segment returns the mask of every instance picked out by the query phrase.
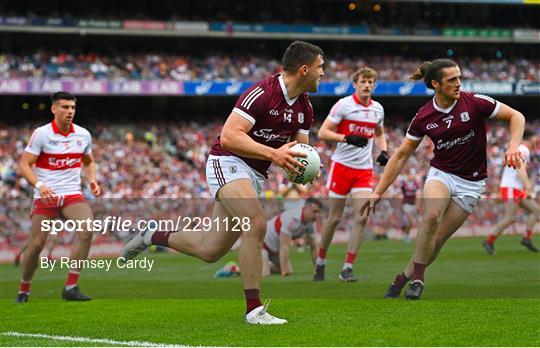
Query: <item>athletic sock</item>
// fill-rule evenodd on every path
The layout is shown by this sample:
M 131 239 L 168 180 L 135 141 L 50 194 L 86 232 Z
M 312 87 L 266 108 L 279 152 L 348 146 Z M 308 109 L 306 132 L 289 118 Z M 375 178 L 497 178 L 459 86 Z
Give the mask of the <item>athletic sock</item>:
M 410 279 L 402 272 L 402 273 L 397 275 L 393 282 L 394 285 L 401 289 L 403 288 Z
M 493 234 L 491 234 L 491 236 L 490 234 L 486 240 L 486 243 L 491 244 L 493 244 L 497 238 L 497 236 Z
M 345 262 L 342 269 L 344 270 L 347 269 L 352 269 L 357 255 L 356 253 L 347 252 Z
M 326 254 L 327 250 L 320 247 L 318 256 L 316 260 L 316 265 L 318 266 L 322 266 L 326 265 Z
M 424 275 L 427 265 L 420 263 L 416 263 L 415 261 L 414 265 L 413 276 L 413 281 L 419 280 L 423 282 L 424 282 Z
M 79 278 L 80 275 L 80 271 L 70 270 L 67 277 L 65 284 L 65 290 L 69 290 L 77 286 L 77 282 Z
M 19 293 L 24 293 L 29 294 L 30 292 L 30 281 L 25 281 L 21 279 L 19 291 Z
M 246 300 L 246 314 L 250 312 L 254 309 L 260 306 L 262 306 L 262 304 L 259 297 L 259 289 L 244 289 L 245 296 Z
M 168 242 L 171 232 L 154 232 L 150 237 L 150 243 L 146 243 L 148 244 L 161 246 L 165 247 L 169 247 Z M 145 237 L 145 243 L 146 241 L 146 235 Z
M 531 240 L 532 236 L 532 229 L 527 229 L 525 234 L 524 238 L 528 240 Z

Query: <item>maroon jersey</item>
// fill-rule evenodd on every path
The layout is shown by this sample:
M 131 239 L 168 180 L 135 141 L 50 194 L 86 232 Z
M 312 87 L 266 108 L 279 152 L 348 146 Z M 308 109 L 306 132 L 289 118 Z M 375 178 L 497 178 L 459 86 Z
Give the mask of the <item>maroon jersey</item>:
M 413 206 L 416 202 L 416 192 L 420 187 L 417 181 L 415 180 L 408 180 L 406 179 L 401 182 L 401 188 L 400 186 L 403 196 L 403 203 L 406 204 L 413 204 Z
M 434 142 L 434 157 L 431 161 L 431 166 L 470 181 L 479 181 L 487 178 L 486 143 L 486 118 L 495 117 L 500 107 L 500 103 L 490 97 L 469 92 L 461 92 L 460 98 L 447 109 L 442 109 L 435 104 L 435 98 L 418 110 L 407 131 L 407 137 L 418 142 L 426 135 Z
M 255 142 L 274 148 L 278 148 L 290 141 L 291 137 L 295 136 L 298 132 L 308 134 L 313 121 L 313 109 L 306 93 L 292 99 L 288 98 L 287 92 L 281 73 L 266 78 L 256 83 L 249 88 L 238 98 L 233 111 L 251 122 L 254 127 L 247 133 Z M 235 154 L 221 147 L 219 135 L 209 154 L 220 156 L 236 156 L 242 159 L 251 167 L 267 178 L 270 161 L 260 160 L 243 157 Z

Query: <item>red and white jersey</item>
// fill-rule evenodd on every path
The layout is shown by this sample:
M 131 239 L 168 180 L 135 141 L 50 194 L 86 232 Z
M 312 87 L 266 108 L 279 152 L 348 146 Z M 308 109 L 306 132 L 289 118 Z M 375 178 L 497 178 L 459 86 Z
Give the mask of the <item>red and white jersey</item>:
M 371 99 L 368 105 L 363 105 L 355 93 L 353 95 L 342 98 L 333 106 L 327 118 L 337 125 L 337 132 L 346 135 L 354 134 L 369 138 L 368 144 L 362 148 L 344 143 L 338 143 L 336 150 L 331 158 L 334 161 L 355 169 L 369 169 L 373 168 L 372 152 L 374 134 L 377 126 L 383 126 L 384 116 L 384 110 L 381 104 Z
M 38 156 L 35 166 L 35 172 L 39 180 L 54 191 L 58 195 L 76 194 L 81 192 L 81 171 L 83 155 L 87 155 L 91 153 L 92 144 L 90 132 L 82 127 L 72 124 L 71 129 L 66 133 L 61 132 L 54 121 L 36 129 L 24 151 Z M 39 190 L 34 189 L 34 198 L 40 198 Z
M 518 170 L 505 166 L 503 170 L 500 187 L 514 188 L 522 191 L 524 188 L 523 184 L 518 176 Z M 524 159 L 525 164 L 529 164 L 531 159 L 529 150 L 527 146 L 523 144 L 519 144 L 519 150 L 523 156 L 525 160 Z
M 280 242 L 280 234 L 285 234 L 289 236 L 293 239 L 301 238 L 304 234 L 313 235 L 315 232 L 313 223 L 306 224 L 302 223 L 304 205 L 300 205 L 289 209 L 274 217 L 267 222 L 267 232 L 265 237 L 264 244 L 273 252 L 279 252 Z

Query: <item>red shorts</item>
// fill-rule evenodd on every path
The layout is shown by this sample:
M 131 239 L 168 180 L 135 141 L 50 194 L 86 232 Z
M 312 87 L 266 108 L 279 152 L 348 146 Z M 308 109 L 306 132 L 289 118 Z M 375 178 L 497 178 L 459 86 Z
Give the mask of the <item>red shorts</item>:
M 504 202 L 510 202 L 512 199 L 514 203 L 519 204 L 522 199 L 526 198 L 526 192 L 514 188 L 508 187 L 501 187 L 500 189 L 500 193 L 502 198 Z
M 358 191 L 371 191 L 373 187 L 373 169 L 357 169 L 346 166 L 338 162 L 331 161 L 326 187 L 332 192 L 339 195 L 346 196 L 348 193 Z
M 45 215 L 49 217 L 54 218 L 59 217 L 62 209 L 68 206 L 78 203 L 86 203 L 87 201 L 85 197 L 81 194 L 72 194 L 70 195 L 62 195 L 54 196 L 52 202 L 46 203 L 40 198 L 34 199 L 32 206 L 31 216 L 36 215 Z

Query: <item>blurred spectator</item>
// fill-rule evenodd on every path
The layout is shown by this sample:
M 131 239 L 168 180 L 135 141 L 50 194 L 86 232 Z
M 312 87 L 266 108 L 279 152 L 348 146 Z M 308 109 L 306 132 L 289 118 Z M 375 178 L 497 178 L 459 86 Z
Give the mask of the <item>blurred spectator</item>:
M 75 78 L 96 79 L 175 80 L 179 81 L 196 80 L 228 81 L 235 80 L 255 81 L 280 71 L 279 61 L 262 57 L 246 56 L 209 55 L 204 58 L 198 58 L 159 52 L 105 56 L 91 53 L 77 54 L 39 50 L 29 55 L 16 55 L 8 53 L 0 53 L 0 78 Z M 324 81 L 349 81 L 353 72 L 359 68 L 369 66 L 378 72 L 378 80 L 397 81 L 408 81 L 409 75 L 423 62 L 418 58 L 408 58 L 386 55 L 365 55 L 367 56 L 342 58 L 327 56 Z M 460 57 L 455 59 L 461 67 L 464 80 L 504 81 L 515 82 L 521 80 L 540 81 L 540 59 L 486 59 L 478 57 Z

